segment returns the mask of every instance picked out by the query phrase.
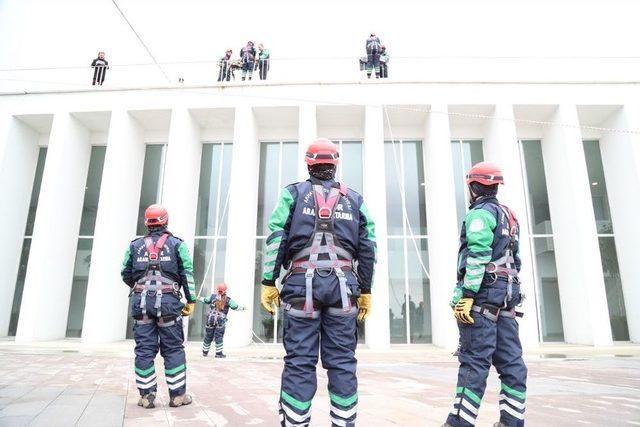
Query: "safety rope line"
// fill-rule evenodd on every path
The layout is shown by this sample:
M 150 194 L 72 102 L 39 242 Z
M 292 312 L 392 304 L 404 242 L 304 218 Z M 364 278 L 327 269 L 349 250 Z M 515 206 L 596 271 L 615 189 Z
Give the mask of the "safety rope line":
M 511 122 L 518 124 L 554 127 L 553 126 L 599 132 L 640 135 L 640 129 L 616 128 L 579 124 L 574 124 L 559 122 L 511 117 L 504 117 L 479 113 L 469 113 L 446 111 L 437 111 L 400 105 L 383 105 L 386 109 L 391 110 L 444 115 L 455 117 Z M 380 107 L 380 104 L 369 104 L 313 98 L 255 95 L 243 93 L 232 94 L 222 90 L 232 88 L 247 88 L 243 85 L 231 86 L 211 86 L 210 90 L 218 90 L 217 94 L 202 90 L 179 87 L 161 87 L 155 88 L 151 87 L 143 89 L 152 91 L 165 90 L 204 95 L 209 97 L 213 96 L 262 100 L 269 100 L 290 102 L 313 103 L 320 105 L 359 107 L 367 106 Z M 98 91 L 92 84 L 54 81 L 14 79 L 6 79 L 0 78 L 0 81 L 13 81 L 64 85 L 81 87 Z M 142 90 L 135 87 L 110 86 L 108 90 L 125 91 Z M 296 85 L 315 85 L 319 83 L 296 83 Z M 542 106 L 552 106 L 557 104 L 550 103 Z M 434 82 L 421 82 L 421 84 L 431 84 Z M 348 84 L 362 84 L 359 81 Z M 457 84 L 455 81 L 445 84 Z M 481 105 L 495 105 L 493 104 L 477 104 Z M 23 94 L 30 94 L 27 90 Z M 257 88 L 261 86 L 250 86 Z

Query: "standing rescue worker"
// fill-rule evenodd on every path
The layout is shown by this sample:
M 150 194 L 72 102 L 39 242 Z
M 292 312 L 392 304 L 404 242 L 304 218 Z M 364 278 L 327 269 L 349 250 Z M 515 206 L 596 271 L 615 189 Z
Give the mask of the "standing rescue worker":
M 357 342 L 356 319 L 364 320 L 371 310 L 371 288 L 375 259 L 375 228 L 361 195 L 334 180 L 339 157 L 335 144 L 326 139 L 318 139 L 309 146 L 305 158 L 310 176 L 308 180 L 285 187 L 270 218 L 262 284 L 261 304 L 269 313 L 274 314 L 273 304 L 280 305 L 280 297 L 283 302 L 283 340 L 286 353 L 280 393 L 279 408 L 281 426 L 308 426 L 311 418 L 310 409 L 317 386 L 316 369 L 319 349 L 323 367 L 327 369 L 331 419 L 334 426 L 354 426 L 358 401 L 355 351 Z M 280 295 L 275 285 L 282 267 L 288 268 Z
M 380 40 L 376 35 L 372 33 L 366 41 L 367 64 L 366 67 L 367 77 L 371 79 L 372 70 L 376 69 L 375 70 L 375 74 L 376 78 L 380 78 L 380 60 L 381 44 Z
M 210 309 L 207 318 L 205 329 L 206 331 L 202 351 L 205 357 L 208 355 L 212 341 L 215 339 L 216 354 L 215 355 L 216 358 L 227 358 L 223 351 L 223 341 L 229 309 L 235 310 L 244 311 L 245 307 L 239 305 L 227 296 L 227 284 L 221 283 L 216 286 L 216 292 L 212 293 L 210 297 L 198 297 L 199 301 L 206 304 L 210 304 Z
M 252 74 L 255 68 L 255 64 L 256 52 L 253 42 L 249 41 L 245 47 L 240 50 L 240 56 L 242 63 L 242 81 L 244 81 L 248 73 L 248 80 L 252 80 Z
M 233 50 L 229 49 L 225 53 L 225 55 L 220 58 L 218 62 L 219 68 L 218 82 L 223 81 L 230 81 L 232 71 L 230 61 L 231 61 L 232 51 Z
M 270 53 L 268 49 L 264 48 L 264 46 L 261 42 L 258 47 L 259 52 L 258 57 L 258 64 L 259 74 L 260 80 L 267 80 L 267 73 L 269 69 L 270 65 Z
M 516 217 L 509 208 L 499 203 L 497 197 L 498 185 L 504 183 L 502 172 L 497 166 L 489 162 L 482 162 L 473 166 L 467 176 L 471 199 L 470 208 L 462 226 L 458 262 L 458 280 L 451 303 L 459 326 L 460 342 L 458 358 L 460 363 L 455 402 L 444 426 L 474 426 L 485 389 L 490 367 L 494 365 L 501 381 L 500 404 L 500 420 L 493 427 L 524 426 L 527 369 L 522 358 L 522 351 L 516 318 L 523 315 L 515 310 L 525 297 L 521 294 L 518 276 L 521 264 L 519 256 L 519 226 Z
M 168 231 L 168 211 L 160 205 L 150 205 L 145 212 L 145 225 L 148 229 L 148 235 L 132 240 L 126 252 L 121 273 L 123 281 L 132 289 L 133 301 L 131 314 L 135 320 L 134 328 L 135 350 L 135 373 L 137 386 L 141 395 L 138 405 L 147 408 L 153 408 L 157 389 L 157 378 L 154 364 L 154 360 L 159 350 L 163 358 L 166 378 L 170 399 L 170 406 L 175 407 L 191 404 L 192 398 L 186 392 L 186 365 L 182 317 L 193 313 L 196 294 L 193 277 L 193 264 L 186 244 Z M 187 301 L 186 305 L 182 303 L 180 289 L 183 290 Z
M 381 45 L 380 58 L 380 77 L 383 78 L 388 78 L 388 72 L 389 54 L 387 50 L 385 45 Z
M 92 61 L 91 66 L 94 70 L 92 85 L 102 85 L 105 79 L 106 75 L 106 70 L 109 68 L 108 63 L 105 58 L 105 52 L 99 52 L 98 57 Z

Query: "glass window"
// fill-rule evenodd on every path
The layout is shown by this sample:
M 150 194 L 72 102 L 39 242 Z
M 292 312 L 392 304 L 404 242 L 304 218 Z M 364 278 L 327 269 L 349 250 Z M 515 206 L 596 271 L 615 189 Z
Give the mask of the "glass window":
M 388 241 L 388 260 L 389 282 L 389 292 L 390 296 L 389 307 L 390 333 L 391 343 L 407 343 L 407 333 L 408 327 L 406 313 L 406 298 L 407 300 L 405 281 L 405 260 L 404 239 L 390 238 Z
M 363 190 L 363 170 L 362 147 L 362 143 L 359 141 L 333 141 L 338 144 L 340 155 L 340 162 L 337 171 L 337 180 L 346 184 L 348 188 L 350 188 L 361 194 Z
M 608 307 L 613 338 L 616 341 L 630 341 L 622 286 L 620 275 L 614 237 L 604 237 L 599 237 L 599 243 Z
M 94 146 L 91 150 L 90 160 L 85 188 L 84 202 L 81 216 L 80 235 L 78 242 L 69 308 L 66 337 L 80 337 L 82 330 L 84 310 L 93 241 L 93 237 L 97 213 L 106 148 L 105 146 Z
M 469 169 L 475 164 L 484 160 L 482 144 L 482 140 L 453 140 L 451 146 L 455 193 L 458 224 L 461 225 L 466 215 L 469 203 L 468 189 L 466 183 L 466 175 Z
M 91 263 L 91 258 L 93 238 L 79 238 L 77 248 L 75 261 L 71 295 L 67 322 L 66 337 L 81 337 L 85 304 L 89 274 Z
M 266 248 L 266 239 L 269 233 L 268 226 L 269 218 L 277 203 L 280 193 L 285 185 L 297 182 L 298 156 L 298 142 L 285 141 L 287 142 L 262 142 L 260 152 L 259 191 L 258 196 L 258 217 L 256 233 L 256 254 L 254 304 L 253 322 L 256 342 L 262 342 L 269 343 L 282 341 L 282 333 L 281 310 L 273 317 L 264 312 L 260 303 L 263 255 Z M 285 271 L 281 271 L 280 277 L 281 279 Z
M 430 301 L 430 282 L 422 266 L 428 266 L 428 254 L 427 239 L 416 239 L 415 244 L 411 239 L 407 243 L 407 279 L 409 291 L 410 343 L 432 343 L 431 324 Z
M 606 185 L 599 143 L 596 139 L 589 141 L 584 141 L 584 149 L 591 192 L 593 206 L 597 228 L 599 234 L 613 234 L 613 227 L 611 219 Z
M 29 257 L 31 242 L 39 198 L 47 152 L 47 147 L 41 147 L 39 151 L 30 202 L 25 230 L 25 236 L 22 248 L 18 273 L 14 290 L 8 335 L 15 336 L 17 329 L 26 273 Z
M 552 237 L 539 237 L 533 239 L 533 243 L 536 273 L 537 286 L 539 293 L 539 304 L 542 338 L 545 341 L 556 341 L 563 342 L 564 338 L 562 317 L 556 266 L 554 246 Z
M 530 141 L 522 141 L 521 147 L 524 160 L 528 193 L 528 205 L 531 218 L 532 234 L 552 234 L 553 232 L 549 207 L 547 187 L 542 150 L 541 140 L 532 140 Z
M 136 235 L 142 235 L 146 234 L 146 229 L 144 225 L 144 212 L 149 205 L 160 202 L 162 193 L 162 183 L 166 149 L 166 144 L 160 145 L 147 145 L 146 148 L 143 170 L 143 175 L 141 187 L 137 228 Z

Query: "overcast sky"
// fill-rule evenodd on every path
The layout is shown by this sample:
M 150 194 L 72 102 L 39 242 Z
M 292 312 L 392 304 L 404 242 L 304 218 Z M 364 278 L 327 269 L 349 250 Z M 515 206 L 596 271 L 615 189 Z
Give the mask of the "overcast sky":
M 236 53 L 248 39 L 267 44 L 274 57 L 350 57 L 361 55 L 366 34 L 377 32 L 394 56 L 640 56 L 638 33 L 639 1 L 553 1 L 549 0 L 471 1 L 454 0 L 440 1 L 365 1 L 325 0 L 313 2 L 307 0 L 275 1 L 117 0 L 122 9 L 160 62 L 217 59 L 228 46 Z M 149 57 L 109 0 L 0 0 L 0 68 L 87 65 L 99 50 L 105 50 L 111 64 L 150 62 Z M 396 31 L 385 32 L 391 21 Z

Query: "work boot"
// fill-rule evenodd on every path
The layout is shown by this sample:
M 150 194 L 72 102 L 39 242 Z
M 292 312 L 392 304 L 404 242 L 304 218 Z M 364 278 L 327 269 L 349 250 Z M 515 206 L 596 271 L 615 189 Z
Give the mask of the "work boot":
M 156 396 L 155 392 L 153 393 L 149 393 L 141 396 L 138 402 L 138 406 L 140 406 L 146 409 L 151 409 L 155 407 L 154 402 Z
M 500 422 L 495 422 L 497 423 L 494 423 L 493 427 L 507 427 L 507 425 Z
M 171 398 L 170 399 L 169 406 L 172 407 L 177 407 L 191 404 L 192 402 L 192 397 L 188 394 L 184 393 L 186 394 L 169 397 Z
M 226 358 L 227 356 L 225 354 L 221 353 L 216 353 L 215 357 L 218 358 Z
M 203 357 L 207 357 L 208 356 L 208 352 L 203 351 L 202 353 Z

